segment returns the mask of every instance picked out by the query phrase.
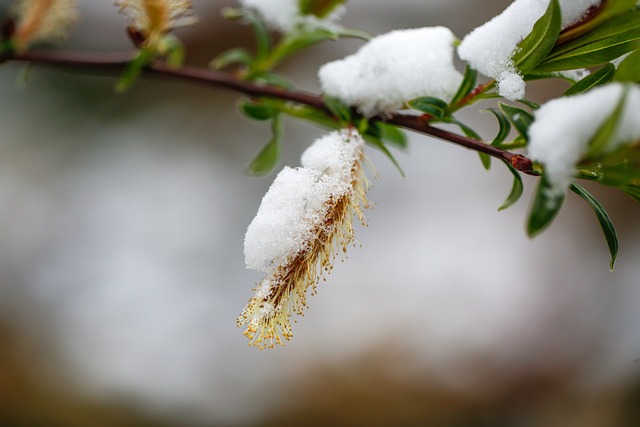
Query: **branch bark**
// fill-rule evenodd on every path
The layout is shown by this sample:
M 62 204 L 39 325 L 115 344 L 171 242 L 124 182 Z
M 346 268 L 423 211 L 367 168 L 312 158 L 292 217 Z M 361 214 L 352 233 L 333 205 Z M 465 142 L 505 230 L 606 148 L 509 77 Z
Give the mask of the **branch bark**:
M 169 67 L 161 61 L 154 61 L 145 68 L 145 73 L 170 78 L 232 90 L 256 98 L 264 97 L 284 100 L 312 107 L 331 115 L 320 96 L 302 91 L 289 91 L 275 86 L 263 85 L 241 80 L 229 73 L 185 65 L 178 68 Z M 507 162 L 520 172 L 536 176 L 532 169 L 533 163 L 527 157 L 498 148 L 480 141 L 433 126 L 419 116 L 397 113 L 387 117 L 373 117 L 372 121 L 383 121 L 409 130 L 428 135 Z M 21 54 L 8 55 L 0 60 L 25 62 L 60 67 L 102 71 L 123 71 L 136 56 L 136 52 L 118 53 L 48 52 L 29 51 Z

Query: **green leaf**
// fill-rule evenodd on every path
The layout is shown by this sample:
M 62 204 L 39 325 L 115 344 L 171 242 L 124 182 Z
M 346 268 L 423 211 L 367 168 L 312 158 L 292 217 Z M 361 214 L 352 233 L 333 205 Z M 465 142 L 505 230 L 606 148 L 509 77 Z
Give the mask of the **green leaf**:
M 450 102 L 449 105 L 453 107 L 461 101 L 475 88 L 477 81 L 477 74 L 478 74 L 476 70 L 467 65 L 465 71 L 462 81 L 456 93 Z
M 510 207 L 518 201 L 521 197 L 524 191 L 524 187 L 522 178 L 520 174 L 512 165 L 507 162 L 504 163 L 512 173 L 514 177 L 512 188 L 509 195 L 498 209 L 498 211 L 504 210 Z
M 215 57 L 209 64 L 210 67 L 216 70 L 224 69 L 229 66 L 237 64 L 247 66 L 252 63 L 253 59 L 252 54 L 248 50 L 241 48 L 233 48 L 222 53 Z
M 589 142 L 586 154 L 586 158 L 598 156 L 606 149 L 616 132 L 623 112 L 626 101 L 628 91 L 626 87 L 615 108 L 598 129 Z
M 447 102 L 441 99 L 434 97 L 422 97 L 409 101 L 408 105 L 412 108 L 427 114 L 431 116 L 437 120 L 442 120 L 449 114 Z
M 369 133 L 365 133 L 363 136 L 364 139 L 372 145 L 380 150 L 394 165 L 398 170 L 402 177 L 405 177 L 405 174 L 399 163 L 380 138 L 374 136 Z
M 338 120 L 342 123 L 347 124 L 351 123 L 351 111 L 350 107 L 338 98 L 326 96 L 322 98 L 325 105 Z
M 397 147 L 401 149 L 406 149 L 408 145 L 406 135 L 402 130 L 395 126 L 382 122 L 377 121 L 374 126 L 378 129 L 380 136 L 382 140 Z
M 239 103 L 239 107 L 242 112 L 248 117 L 255 120 L 262 121 L 268 120 L 272 119 L 279 114 L 279 110 L 275 106 L 268 103 L 262 103 L 258 101 L 253 101 L 241 100 Z
M 623 82 L 640 83 L 640 48 L 627 56 L 619 65 L 617 70 L 615 74 L 615 80 L 618 81 Z
M 268 57 L 271 49 L 271 39 L 269 33 L 268 27 L 258 14 L 254 13 L 251 9 L 235 8 L 228 7 L 223 9 L 222 10 L 222 15 L 228 19 L 240 19 L 251 26 L 254 32 L 256 40 L 256 62 L 262 62 Z
M 137 80 L 142 73 L 143 69 L 155 58 L 156 52 L 150 49 L 143 48 L 139 51 L 137 56 L 127 65 L 123 74 L 116 84 L 115 91 L 118 93 L 123 93 Z
M 529 214 L 527 226 L 527 233 L 529 237 L 534 237 L 548 227 L 556 216 L 560 209 L 564 200 L 564 194 L 558 195 L 552 193 L 550 185 L 544 175 L 540 179 L 534 198 L 531 210 Z
M 599 222 L 608 246 L 611 257 L 610 262 L 610 269 L 613 270 L 618 253 L 619 246 L 617 234 L 613 224 L 606 210 L 598 200 L 580 185 L 574 183 L 570 185 L 571 192 L 572 191 L 586 201 L 593 209 Z
M 572 50 L 558 56 L 551 57 L 534 68 L 536 72 L 568 70 L 583 68 L 588 68 L 600 65 L 618 58 L 623 55 L 640 47 L 640 27 L 630 31 L 608 38 L 600 40 Z
M 338 6 L 344 3 L 346 0 L 298 0 L 299 10 L 301 15 L 313 15 L 319 18 L 323 18 L 330 14 Z
M 633 185 L 629 185 L 622 188 L 624 192 L 635 200 L 635 201 L 640 202 L 640 187 L 638 186 Z
M 169 67 L 178 68 L 183 65 L 186 55 L 185 47 L 180 40 L 176 37 L 172 35 L 165 35 L 162 40 L 160 44 L 158 49 L 160 53 L 166 57 L 166 62 Z
M 551 0 L 547 9 L 544 14 L 535 24 L 530 34 L 523 40 L 519 44 L 513 56 L 513 63 L 520 71 L 524 73 L 532 69 L 546 58 L 554 46 L 558 38 L 561 28 L 561 15 L 560 6 L 558 0 Z
M 529 126 L 533 123 L 534 119 L 533 115 L 529 112 L 523 109 L 506 104 L 502 103 L 499 103 L 500 110 L 507 116 L 515 128 L 525 141 L 529 140 L 528 132 Z
M 591 27 L 589 31 L 577 37 L 556 45 L 549 56 L 550 59 L 563 55 L 570 51 L 590 44 L 595 42 L 616 36 L 639 28 L 640 24 L 640 10 L 632 11 L 628 10 L 623 13 L 617 13 L 613 16 L 605 12 L 606 8 L 610 6 L 613 2 L 610 0 L 606 2 L 605 7 L 593 20 L 587 22 L 583 25 Z
M 292 90 L 296 87 L 290 80 L 283 76 L 279 74 L 271 72 L 264 72 L 253 78 L 254 82 L 265 83 L 269 85 L 276 86 L 286 90 Z
M 609 63 L 580 80 L 571 86 L 564 92 L 564 96 L 568 96 L 583 93 L 593 88 L 610 82 L 613 78 L 616 72 L 615 65 Z
M 502 143 L 511 132 L 511 124 L 509 120 L 502 111 L 496 108 L 489 108 L 483 111 L 488 111 L 492 113 L 496 118 L 499 125 L 499 129 L 497 134 L 494 138 L 490 145 L 496 146 Z
M 247 167 L 247 172 L 253 175 L 263 175 L 271 171 L 277 164 L 280 157 L 281 147 L 281 142 L 283 131 L 282 121 L 279 115 L 273 118 L 272 123 L 272 138 L 263 148 L 252 162 Z
M 297 52 L 315 44 L 328 40 L 336 40 L 340 37 L 337 32 L 321 29 L 310 32 L 298 32 L 286 35 L 271 53 L 265 63 L 260 65 L 263 69 L 271 69 L 274 67 L 285 58 L 292 55 Z

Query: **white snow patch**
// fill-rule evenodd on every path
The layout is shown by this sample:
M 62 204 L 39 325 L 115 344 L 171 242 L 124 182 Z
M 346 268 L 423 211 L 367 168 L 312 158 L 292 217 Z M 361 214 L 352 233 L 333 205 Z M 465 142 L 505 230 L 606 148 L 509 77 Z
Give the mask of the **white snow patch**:
M 277 176 L 262 201 L 256 216 L 249 226 L 245 236 L 244 249 L 246 268 L 269 272 L 305 248 L 314 236 L 314 230 L 323 222 L 327 209 L 326 202 L 332 197 L 339 197 L 349 191 L 350 185 L 342 180 L 310 169 L 285 167 Z
M 416 29 L 398 30 L 373 38 L 356 53 L 343 59 L 327 63 L 319 69 L 319 77 L 324 94 L 338 98 L 349 105 L 357 106 L 360 112 L 366 116 L 387 113 L 404 108 L 408 100 L 423 96 L 431 96 L 447 99 L 454 95 L 462 79 L 462 75 L 454 68 L 453 57 L 455 35 L 447 28 L 443 27 L 428 27 Z
M 300 13 L 298 0 L 239 0 L 242 6 L 256 10 L 270 26 L 283 32 L 291 32 L 300 26 L 309 29 L 317 28 L 338 29 L 336 22 L 343 16 L 345 10 L 344 6 L 339 6 L 326 17 L 321 19 L 313 15 L 303 15 Z
M 542 17 L 548 6 L 550 0 L 516 0 L 499 15 L 474 30 L 465 37 L 458 48 L 459 57 L 466 61 L 474 68 L 483 74 L 497 80 L 500 95 L 511 100 L 523 99 L 525 91 L 525 82 L 521 78 L 517 87 L 513 74 L 519 74 L 512 63 L 512 56 L 517 46 L 532 30 L 537 20 Z M 562 13 L 562 27 L 566 28 L 580 20 L 590 8 L 600 3 L 602 0 L 559 0 Z M 503 85 L 501 80 L 504 76 L 509 79 L 508 85 Z
M 530 141 L 528 151 L 532 158 L 544 164 L 545 172 L 555 194 L 563 194 L 576 170 L 576 165 L 582 157 L 596 131 L 612 113 L 622 97 L 625 86 L 617 83 L 594 89 L 584 94 L 556 99 L 544 104 L 535 114 L 535 120 L 529 129 Z M 628 91 L 624 109 L 616 134 L 607 148 L 612 151 L 624 144 L 640 140 L 640 121 L 637 116 L 640 109 L 640 88 L 627 85 Z
M 365 144 L 363 139 L 356 131 L 346 129 L 345 130 L 332 132 L 318 139 L 308 148 L 303 153 L 301 159 L 301 163 L 304 167 L 350 182 L 354 164 L 360 160 Z

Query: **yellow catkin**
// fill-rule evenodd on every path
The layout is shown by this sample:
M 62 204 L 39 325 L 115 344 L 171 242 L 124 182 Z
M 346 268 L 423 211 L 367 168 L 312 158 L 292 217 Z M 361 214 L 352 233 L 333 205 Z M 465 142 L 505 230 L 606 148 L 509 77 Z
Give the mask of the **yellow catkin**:
M 194 24 L 194 19 L 190 16 L 192 9 L 192 0 L 116 0 L 115 5 L 119 7 L 120 12 L 129 17 L 132 27 L 141 32 L 145 36 L 148 45 L 155 46 L 163 36 L 174 28 Z
M 282 345 L 292 337 L 291 319 L 302 314 L 307 305 L 307 293 L 311 288 L 311 295 L 315 293 L 317 283 L 323 275 L 331 270 L 334 259 L 341 252 L 346 252 L 348 246 L 354 239 L 353 220 L 357 219 L 364 224 L 364 209 L 368 207 L 366 192 L 369 185 L 361 165 L 365 155 L 361 154 L 361 158 L 351 166 L 351 190 L 336 198 L 331 197 L 325 204 L 324 221 L 314 229 L 313 237 L 302 250 L 276 268 L 273 273 L 269 274 L 254 290 L 256 294 L 248 303 L 237 320 L 238 326 L 246 326 L 245 334 L 253 345 L 262 349 L 271 348 L 278 344 Z
M 76 0 L 20 0 L 16 5 L 15 10 L 17 24 L 13 39 L 18 51 L 26 50 L 29 46 L 37 42 L 48 41 L 55 41 L 64 38 L 67 34 L 68 28 L 77 18 Z

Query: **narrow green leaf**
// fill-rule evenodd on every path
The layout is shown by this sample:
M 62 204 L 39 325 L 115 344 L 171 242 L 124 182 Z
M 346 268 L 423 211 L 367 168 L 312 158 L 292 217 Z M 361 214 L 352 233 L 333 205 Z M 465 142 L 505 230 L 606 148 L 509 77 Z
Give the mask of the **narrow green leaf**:
M 610 269 L 613 270 L 618 253 L 619 246 L 617 234 L 613 224 L 607 212 L 601 203 L 583 187 L 574 183 L 570 187 L 571 191 L 572 191 L 586 201 L 593 209 L 599 222 L 608 246 L 611 257 L 610 262 Z
M 334 97 L 324 96 L 323 101 L 325 105 L 339 121 L 346 124 L 351 123 L 351 110 L 349 106 L 339 99 Z
M 239 103 L 239 107 L 242 112 L 248 117 L 255 120 L 262 121 L 269 120 L 275 117 L 280 112 L 277 108 L 272 105 L 266 103 L 262 103 L 258 101 L 253 101 L 241 100 Z
M 283 125 L 280 116 L 275 116 L 272 121 L 272 138 L 263 148 L 252 162 L 247 167 L 247 172 L 253 175 L 263 175 L 271 171 L 277 164 L 280 157 L 281 146 L 281 142 L 283 131 Z
M 617 70 L 615 74 L 615 80 L 618 81 L 623 82 L 640 83 L 640 49 L 637 50 L 628 55 L 619 65 Z
M 253 60 L 252 54 L 248 50 L 241 48 L 233 48 L 222 53 L 215 57 L 209 64 L 210 67 L 216 70 L 220 70 L 232 65 L 241 65 L 248 66 Z
M 333 11 L 334 11 L 336 7 L 344 3 L 346 0 L 298 0 L 299 10 L 302 15 L 313 15 L 319 18 L 324 18 Z
M 404 149 L 408 147 L 406 134 L 402 130 L 395 126 L 382 122 L 376 122 L 375 125 L 378 129 L 380 134 L 380 138 L 384 141 L 397 147 L 397 148 Z
M 630 11 L 630 10 L 612 17 L 606 14 L 604 10 L 593 20 L 584 24 L 594 27 L 590 31 L 568 41 L 555 46 L 549 56 L 549 60 L 561 56 L 571 51 L 588 45 L 598 41 L 614 37 L 640 28 L 640 10 Z M 610 0 L 606 2 L 605 8 L 609 7 L 613 1 Z
M 340 37 L 337 32 L 321 29 L 311 32 L 296 32 L 285 36 L 282 40 L 274 49 L 269 56 L 268 61 L 261 65 L 263 68 L 270 69 L 274 68 L 280 61 L 308 47 L 326 40 L 336 40 Z
M 544 174 L 540 179 L 534 198 L 531 210 L 529 214 L 527 225 L 527 233 L 529 237 L 534 237 L 548 227 L 556 216 L 560 209 L 564 200 L 564 194 L 560 195 L 556 195 L 551 192 L 550 186 Z
M 502 103 L 499 103 L 500 110 L 507 116 L 515 128 L 525 141 L 529 140 L 528 132 L 529 126 L 534 122 L 534 116 L 529 112 L 523 109 L 506 104 Z
M 283 76 L 279 74 L 271 72 L 264 72 L 255 77 L 254 80 L 256 82 L 266 83 L 266 84 L 279 87 L 286 90 L 292 90 L 296 87 L 290 80 Z
M 588 158 L 597 156 L 605 150 L 618 129 L 619 124 L 624 108 L 628 91 L 626 89 L 620 99 L 616 107 L 598 129 L 589 142 L 586 157 Z
M 518 201 L 521 197 L 523 193 L 524 189 L 523 181 L 521 176 L 519 172 L 510 164 L 508 162 L 504 162 L 513 175 L 514 177 L 512 188 L 509 195 L 498 209 L 498 211 L 504 210 L 510 207 Z
M 437 120 L 443 120 L 448 114 L 448 106 L 447 102 L 441 99 L 433 97 L 421 97 L 413 100 L 409 101 L 408 105 L 412 108 L 422 112 L 428 114 Z
M 532 69 L 546 58 L 554 46 L 558 38 L 561 28 L 561 15 L 560 6 L 558 0 L 551 0 L 547 9 L 544 14 L 535 24 L 530 34 L 523 40 L 519 44 L 513 56 L 513 60 L 514 64 L 521 72 L 525 73 Z
M 571 86 L 564 92 L 564 96 L 568 96 L 583 93 L 593 88 L 610 82 L 613 78 L 616 72 L 615 65 L 609 63 L 580 80 Z
M 174 68 L 178 68 L 183 65 L 186 55 L 185 47 L 180 40 L 176 36 L 171 35 L 164 36 L 160 45 L 159 50 L 166 58 L 167 65 Z
M 618 58 L 623 55 L 640 47 L 640 28 L 609 38 L 597 41 L 570 51 L 562 55 L 553 57 L 539 64 L 534 71 L 540 72 L 549 71 L 556 71 L 595 67 Z
M 222 9 L 222 14 L 225 18 L 234 20 L 241 19 L 244 23 L 248 23 L 252 28 L 254 32 L 256 41 L 256 62 L 261 62 L 268 58 L 271 48 L 271 40 L 268 28 L 266 24 L 259 15 L 255 13 L 250 9 L 226 7 Z
M 640 187 L 638 186 L 632 185 L 628 185 L 622 188 L 625 193 L 635 200 L 635 201 L 640 202 Z
M 156 54 L 153 50 L 144 48 L 139 51 L 137 56 L 128 64 L 123 74 L 116 84 L 115 91 L 118 93 L 123 93 L 136 81 L 141 74 L 144 68 L 152 61 Z
M 405 177 L 405 174 L 399 163 L 380 138 L 377 138 L 368 133 L 363 135 L 363 138 L 372 145 L 377 148 L 392 162 L 399 172 L 402 177 Z
M 511 132 L 511 124 L 509 120 L 502 111 L 494 107 L 483 110 L 491 112 L 496 118 L 498 122 L 499 126 L 498 132 L 491 143 L 491 145 L 498 145 L 502 143 Z
M 454 106 L 467 96 L 475 87 L 477 82 L 477 74 L 478 74 L 476 70 L 467 65 L 465 71 L 462 81 L 456 93 L 448 105 Z

